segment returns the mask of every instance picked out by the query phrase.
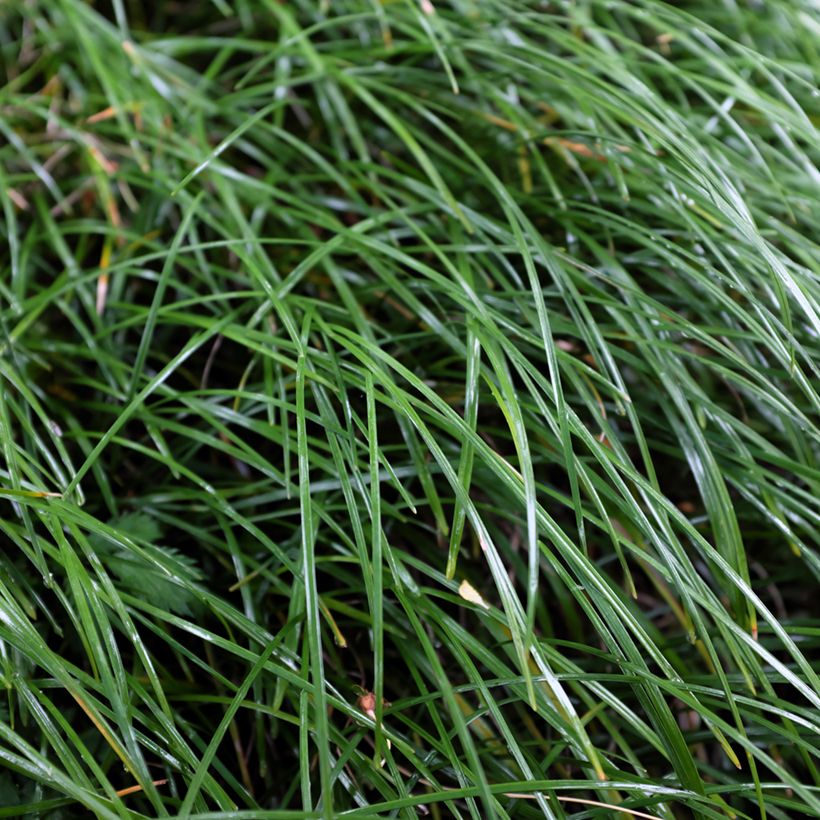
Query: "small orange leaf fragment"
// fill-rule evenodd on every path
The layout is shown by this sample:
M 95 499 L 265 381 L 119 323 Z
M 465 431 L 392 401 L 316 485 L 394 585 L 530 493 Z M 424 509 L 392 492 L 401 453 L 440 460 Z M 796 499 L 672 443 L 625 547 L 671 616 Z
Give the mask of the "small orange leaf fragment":
M 106 120 L 115 116 L 117 112 L 117 108 L 110 106 L 90 116 L 86 119 L 86 123 L 91 124 Z
M 121 797 L 127 796 L 131 794 L 139 792 L 143 790 L 142 785 L 135 785 L 123 789 L 117 790 L 116 794 Z M 165 785 L 168 781 L 167 779 L 152 780 L 152 785 L 157 786 Z

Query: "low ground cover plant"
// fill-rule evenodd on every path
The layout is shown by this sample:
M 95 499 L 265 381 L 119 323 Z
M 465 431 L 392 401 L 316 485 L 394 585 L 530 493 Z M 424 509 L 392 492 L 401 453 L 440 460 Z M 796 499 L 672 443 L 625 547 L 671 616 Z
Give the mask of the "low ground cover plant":
M 0 13 L 0 817 L 792 818 L 818 815 L 819 360 L 818 5 L 812 0 L 714 2 L 474 0 L 199 0 L 145 4 L 124 0 L 10 0 Z

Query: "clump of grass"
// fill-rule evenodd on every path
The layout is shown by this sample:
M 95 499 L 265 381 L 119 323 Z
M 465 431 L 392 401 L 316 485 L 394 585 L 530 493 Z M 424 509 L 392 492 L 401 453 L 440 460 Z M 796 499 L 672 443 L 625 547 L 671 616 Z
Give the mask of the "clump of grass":
M 3 243 L 0 253 L 0 491 L 3 571 L 0 580 L 0 817 L 530 817 L 818 817 L 817 599 L 820 498 L 817 22 L 813 2 L 663 4 L 654 0 L 324 2 L 11 0 L 0 7 L 0 191 Z

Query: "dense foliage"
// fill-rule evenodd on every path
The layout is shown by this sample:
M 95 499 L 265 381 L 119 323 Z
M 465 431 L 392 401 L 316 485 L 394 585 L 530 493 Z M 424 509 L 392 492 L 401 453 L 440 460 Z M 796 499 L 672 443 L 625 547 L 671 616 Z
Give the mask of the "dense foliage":
M 565 0 L 168 0 L 8 0 L 0 5 L 0 648 L 0 817 L 525 817 L 790 818 L 820 815 L 818 617 L 820 502 L 820 335 L 819 10 L 816 0 Z

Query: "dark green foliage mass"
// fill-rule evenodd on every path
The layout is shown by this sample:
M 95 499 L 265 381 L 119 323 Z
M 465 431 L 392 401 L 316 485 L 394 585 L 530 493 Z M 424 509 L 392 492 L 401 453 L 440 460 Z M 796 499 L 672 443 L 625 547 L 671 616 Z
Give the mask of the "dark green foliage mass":
M 820 815 L 818 549 L 820 526 L 820 331 L 819 10 L 816 0 L 565 0 L 168 0 L 8 0 L 0 4 L 0 802 L 0 817 L 397 818 L 795 818 Z

